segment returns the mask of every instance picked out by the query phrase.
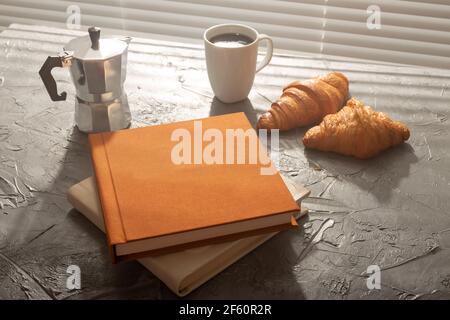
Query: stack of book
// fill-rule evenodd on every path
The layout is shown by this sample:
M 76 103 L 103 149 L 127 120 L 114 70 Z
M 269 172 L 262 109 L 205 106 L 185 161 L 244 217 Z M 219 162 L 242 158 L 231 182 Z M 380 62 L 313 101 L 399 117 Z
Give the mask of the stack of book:
M 252 152 L 261 149 L 260 154 L 267 156 L 267 152 L 259 141 L 256 149 L 251 145 L 253 129 L 243 112 L 203 119 L 106 133 L 90 134 L 89 139 L 95 176 L 78 183 L 69 189 L 68 198 L 72 205 L 106 234 L 113 264 L 125 260 L 136 259 L 167 285 L 177 295 L 184 296 L 282 230 L 298 226 L 295 219 L 306 212 L 300 209 L 300 202 L 309 192 L 301 186 L 294 186 L 284 181 L 278 172 L 264 174 L 262 169 L 273 165 L 268 161 L 250 161 Z M 247 133 L 243 140 L 238 141 L 241 133 Z M 247 160 L 239 159 L 239 154 Z

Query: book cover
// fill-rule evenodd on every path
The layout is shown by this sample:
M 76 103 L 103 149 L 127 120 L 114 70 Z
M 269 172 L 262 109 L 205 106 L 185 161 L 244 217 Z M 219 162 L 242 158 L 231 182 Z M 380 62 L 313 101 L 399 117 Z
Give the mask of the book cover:
M 229 235 L 240 237 L 252 234 L 279 230 L 296 224 L 291 218 L 293 212 L 300 210 L 278 172 L 271 174 L 260 174 L 263 167 L 271 165 L 270 161 L 251 161 L 252 139 L 251 134 L 239 142 L 235 132 L 255 133 L 244 113 L 235 113 L 226 115 L 155 126 L 94 134 L 89 135 L 93 165 L 106 228 L 107 236 L 114 262 L 160 252 L 156 249 L 178 249 L 191 245 L 199 245 L 216 238 L 221 241 L 230 240 Z M 208 160 L 206 151 L 212 143 L 205 143 L 207 133 L 211 137 L 215 135 L 215 163 Z M 240 153 L 244 155 L 245 161 L 239 160 Z M 234 152 L 233 159 L 224 159 Z M 221 144 L 216 142 L 219 138 L 223 139 Z M 258 148 L 262 147 L 257 138 Z M 262 152 L 267 159 L 267 151 Z

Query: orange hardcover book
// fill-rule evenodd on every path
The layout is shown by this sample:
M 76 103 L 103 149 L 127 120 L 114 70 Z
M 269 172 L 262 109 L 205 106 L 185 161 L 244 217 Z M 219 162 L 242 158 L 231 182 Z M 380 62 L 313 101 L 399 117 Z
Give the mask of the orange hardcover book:
M 89 135 L 92 160 L 105 223 L 107 237 L 114 262 L 174 251 L 202 245 L 226 241 L 252 235 L 276 231 L 297 225 L 292 215 L 300 210 L 278 172 L 263 174 L 264 170 L 272 166 L 265 150 L 257 138 L 258 160 L 254 161 L 255 148 L 251 133 L 257 135 L 243 112 L 226 115 L 162 125 Z M 243 132 L 250 133 L 240 140 Z

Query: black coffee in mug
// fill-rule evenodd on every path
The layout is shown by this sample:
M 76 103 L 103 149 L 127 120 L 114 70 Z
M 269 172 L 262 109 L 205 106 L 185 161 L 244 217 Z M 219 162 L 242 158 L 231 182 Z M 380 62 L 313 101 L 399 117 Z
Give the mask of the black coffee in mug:
M 221 47 L 230 48 L 235 48 L 244 46 L 252 43 L 254 40 L 247 36 L 242 34 L 236 33 L 226 33 L 224 34 L 220 34 L 215 36 L 210 39 L 210 42 L 217 46 Z

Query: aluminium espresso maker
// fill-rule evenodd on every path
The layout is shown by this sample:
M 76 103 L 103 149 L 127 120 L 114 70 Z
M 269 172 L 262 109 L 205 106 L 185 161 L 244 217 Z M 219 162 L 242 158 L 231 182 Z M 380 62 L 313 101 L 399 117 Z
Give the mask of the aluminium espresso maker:
M 39 73 L 52 101 L 66 101 L 66 91 L 58 95 L 56 82 L 51 73 L 52 69 L 56 67 L 68 67 L 76 90 L 75 105 L 75 121 L 80 131 L 89 132 L 113 131 L 129 127 L 131 120 L 131 116 L 126 94 L 123 85 L 126 78 L 126 73 L 128 46 L 131 38 L 127 37 L 122 38 L 110 37 L 100 38 L 100 28 L 90 27 L 88 36 L 78 37 L 68 42 L 64 47 L 64 51 L 56 56 L 49 56 L 44 63 Z

